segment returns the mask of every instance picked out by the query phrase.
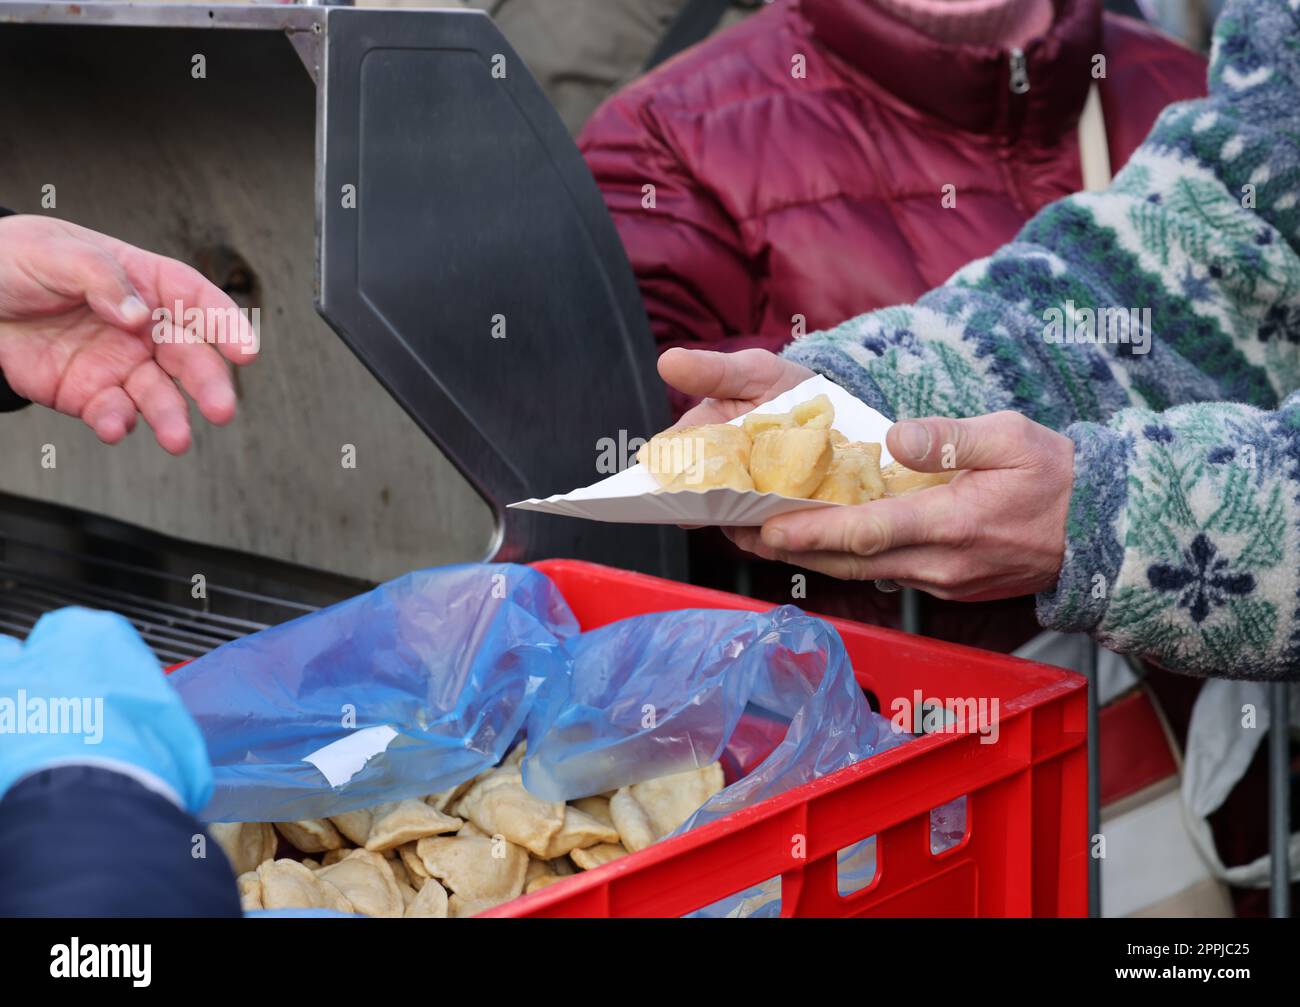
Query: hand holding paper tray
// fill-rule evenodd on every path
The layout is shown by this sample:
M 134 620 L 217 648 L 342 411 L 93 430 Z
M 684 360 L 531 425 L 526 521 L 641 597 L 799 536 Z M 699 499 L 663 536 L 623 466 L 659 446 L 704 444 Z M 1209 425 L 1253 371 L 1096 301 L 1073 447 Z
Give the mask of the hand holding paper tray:
M 838 505 L 819 500 L 799 499 L 778 494 L 720 488 L 696 492 L 661 492 L 657 482 L 644 465 L 638 464 L 598 482 L 566 494 L 512 503 L 511 507 L 614 523 L 756 526 L 777 515 L 795 511 Z M 834 406 L 836 427 L 851 440 L 882 443 L 881 465 L 892 460 L 883 444 L 893 422 L 822 376 L 815 376 L 759 407 L 762 413 L 786 411 L 818 395 L 826 395 Z M 730 424 L 741 426 L 745 417 L 737 417 Z

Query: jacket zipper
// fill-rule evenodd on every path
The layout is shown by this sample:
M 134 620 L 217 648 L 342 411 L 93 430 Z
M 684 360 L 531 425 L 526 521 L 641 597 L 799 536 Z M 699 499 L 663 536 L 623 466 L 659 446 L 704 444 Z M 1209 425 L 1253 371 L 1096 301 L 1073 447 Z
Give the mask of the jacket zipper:
M 1030 89 L 1030 85 L 1027 70 L 1027 62 L 1023 50 L 1019 48 L 1011 48 L 1009 62 L 1010 75 L 1009 84 L 1011 92 L 1018 95 L 1026 93 Z
M 1007 130 L 1002 143 L 1001 156 L 1004 175 L 1010 193 L 1023 210 L 1028 211 L 1028 204 L 1020 190 L 1018 173 L 1013 163 L 1013 144 L 1019 132 L 1018 110 L 1026 99 L 1022 98 L 1030 89 L 1027 61 L 1023 48 L 1015 47 L 1010 49 L 1008 63 L 1008 82 L 1009 94 L 1004 97 L 1003 106 L 1004 123 Z

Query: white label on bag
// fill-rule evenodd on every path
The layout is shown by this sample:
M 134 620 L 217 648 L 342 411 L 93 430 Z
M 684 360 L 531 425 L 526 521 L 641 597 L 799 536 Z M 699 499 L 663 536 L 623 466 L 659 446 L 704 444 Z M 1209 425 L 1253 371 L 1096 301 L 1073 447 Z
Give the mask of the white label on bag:
M 387 724 L 358 730 L 317 750 L 302 760 L 314 766 L 325 776 L 331 787 L 336 788 L 350 781 L 365 765 L 371 757 L 385 751 L 398 732 Z

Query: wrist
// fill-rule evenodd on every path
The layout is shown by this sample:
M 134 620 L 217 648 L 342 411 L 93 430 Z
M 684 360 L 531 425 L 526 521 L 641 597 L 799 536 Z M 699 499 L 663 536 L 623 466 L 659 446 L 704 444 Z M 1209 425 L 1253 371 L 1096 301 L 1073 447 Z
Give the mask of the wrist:
M 1126 474 L 1128 467 L 1128 447 L 1122 434 L 1090 422 L 1072 425 L 1065 433 L 1071 443 L 1073 476 L 1064 517 L 1061 565 L 1056 582 L 1037 596 L 1037 616 L 1043 626 L 1062 632 L 1092 632 L 1101 622 L 1118 577 L 1124 552 L 1119 532 L 1126 496 Z

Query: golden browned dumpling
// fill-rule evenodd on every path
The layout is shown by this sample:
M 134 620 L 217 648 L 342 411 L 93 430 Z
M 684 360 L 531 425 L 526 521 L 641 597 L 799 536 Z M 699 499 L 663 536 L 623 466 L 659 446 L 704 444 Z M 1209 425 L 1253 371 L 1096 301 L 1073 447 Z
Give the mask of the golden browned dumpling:
M 885 487 L 879 463 L 881 448 L 880 443 L 850 442 L 844 441 L 841 434 L 841 443 L 832 447 L 832 460 L 826 475 L 813 494 L 812 499 L 850 505 L 860 504 L 885 496 Z
M 833 457 L 828 428 L 792 427 L 783 429 L 770 429 L 760 433 L 754 442 L 750 458 L 750 472 L 754 487 L 760 492 L 774 492 L 788 497 L 810 498 L 826 475 Z
M 822 394 L 797 405 L 787 413 L 751 413 L 744 418 L 743 428 L 753 440 L 768 430 L 780 430 L 802 427 L 813 429 L 830 429 L 834 419 L 834 409 L 828 397 Z
M 685 490 L 700 491 L 723 487 L 743 491 L 755 488 L 749 474 L 750 438 L 741 427 L 724 423 L 671 429 L 656 435 L 638 451 L 638 458 L 660 485 L 670 492 Z
M 957 475 L 959 470 L 948 470 L 935 473 L 918 472 L 907 468 L 895 461 L 880 469 L 887 496 L 900 496 L 948 483 Z

